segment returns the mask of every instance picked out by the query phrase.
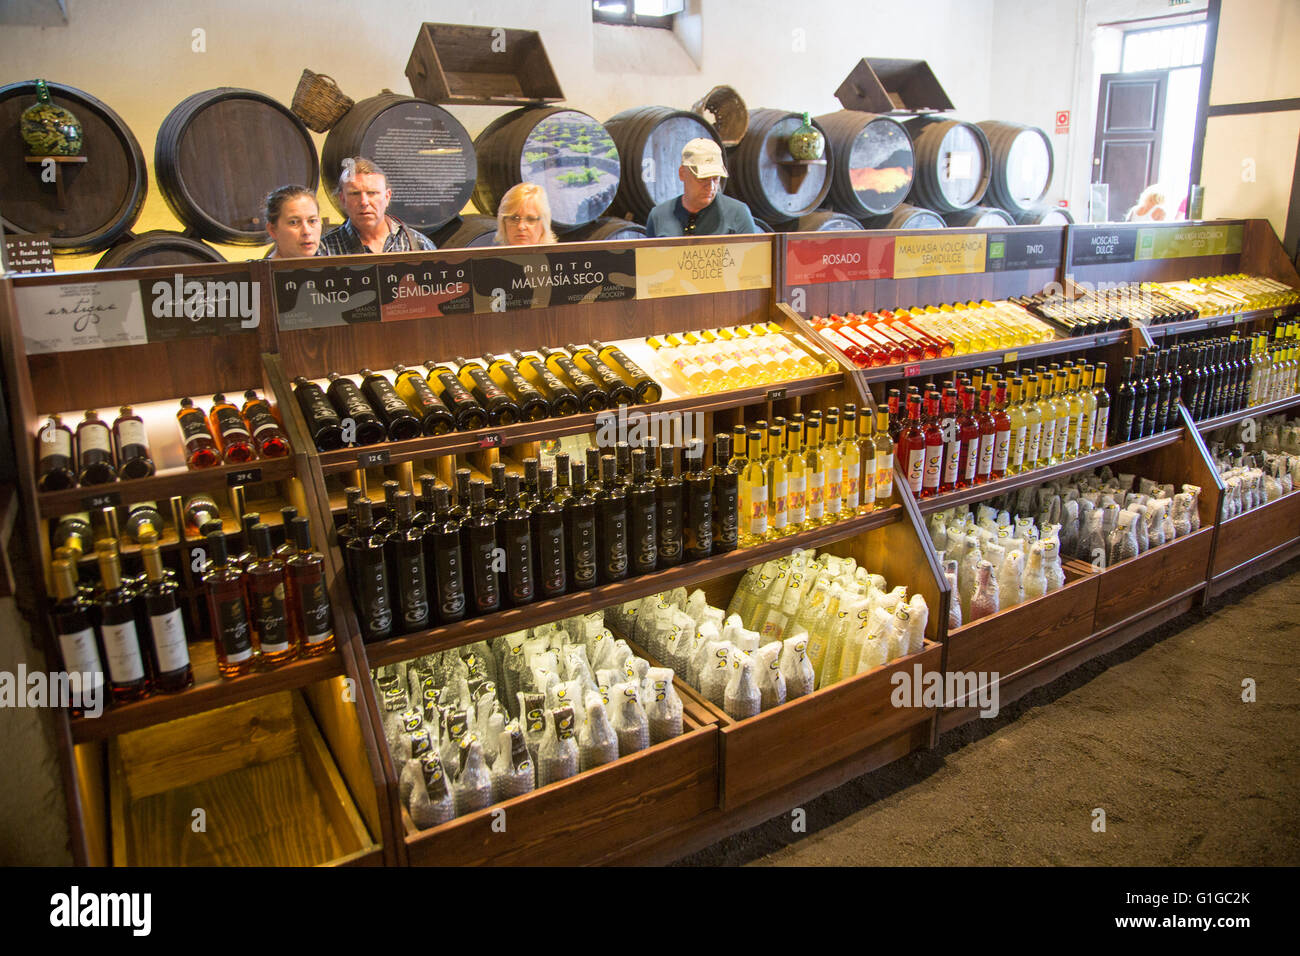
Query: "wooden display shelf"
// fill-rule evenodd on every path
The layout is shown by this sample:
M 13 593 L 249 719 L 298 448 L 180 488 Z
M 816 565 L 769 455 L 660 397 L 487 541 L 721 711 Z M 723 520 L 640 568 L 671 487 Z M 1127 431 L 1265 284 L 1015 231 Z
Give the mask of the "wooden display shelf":
M 42 517 L 54 517 L 85 510 L 92 510 L 112 504 L 123 506 L 138 501 L 165 501 L 173 495 L 191 493 L 213 484 L 252 484 L 296 477 L 295 459 L 293 455 L 281 458 L 261 459 L 248 463 L 195 470 L 173 470 L 145 478 L 122 480 L 106 484 L 37 493 L 38 514 Z M 258 470 L 261 476 L 251 481 L 239 481 L 239 476 Z
M 149 697 L 133 703 L 107 706 L 98 718 L 82 717 L 70 719 L 72 740 L 77 743 L 103 739 L 274 693 L 296 688 L 344 674 L 343 662 L 337 650 L 316 658 L 300 659 L 273 670 L 260 670 L 235 679 L 222 679 L 217 669 L 215 647 L 212 640 L 189 645 L 195 682 L 191 688 L 176 694 L 155 693 Z
M 663 400 L 654 404 L 629 406 L 597 412 L 489 428 L 366 446 L 359 446 L 319 453 L 321 469 L 325 475 L 354 471 L 359 467 L 359 458 L 378 452 L 388 453 L 388 465 L 442 455 L 460 454 L 588 432 L 601 427 L 602 422 L 633 415 L 664 416 L 710 412 L 817 393 L 839 385 L 844 381 L 841 372 L 796 379 L 727 392 Z
M 1153 325 L 1141 325 L 1149 337 L 1153 339 L 1248 323 L 1264 319 L 1276 319 L 1295 312 L 1297 307 L 1293 305 L 1289 306 L 1252 310 L 1197 318 L 1183 321 Z
M 1196 430 L 1204 435 L 1219 428 L 1251 418 L 1263 417 L 1287 410 L 1300 404 L 1300 392 L 1275 401 L 1252 406 L 1233 412 L 1196 422 Z
M 285 691 L 162 726 L 121 734 L 108 744 L 108 775 L 112 865 L 203 865 L 275 866 L 378 862 L 381 852 L 350 794 L 337 765 L 301 695 Z M 203 809 L 203 827 L 195 828 L 195 807 Z
M 1287 559 L 1300 543 L 1300 490 L 1296 490 L 1271 502 L 1221 521 L 1218 526 L 1209 578 L 1209 595 L 1216 595 L 1255 573 L 1259 573 Z
M 785 556 L 797 549 L 811 550 L 898 522 L 903 517 L 903 508 L 897 504 L 884 509 L 754 546 L 611 583 L 415 633 L 365 644 L 366 652 L 371 667 L 394 663 L 429 653 L 483 640 L 578 614 L 591 609 L 608 607 L 678 587 L 684 587 L 744 569 L 776 557 Z
M 1139 454 L 1178 443 L 1183 438 L 1183 429 L 1174 428 L 1151 436 L 1104 449 L 1051 466 L 1021 473 L 958 491 L 950 492 L 919 500 L 918 505 L 923 515 L 962 505 L 971 505 L 1030 484 L 1036 484 L 1059 477 L 1085 471 Z
M 1185 597 L 1205 586 L 1215 528 L 1203 525 L 1198 531 L 1129 559 L 1110 566 L 1098 574 L 1098 593 L 1093 632 L 1102 632 L 1144 611 L 1156 609 L 1170 601 Z

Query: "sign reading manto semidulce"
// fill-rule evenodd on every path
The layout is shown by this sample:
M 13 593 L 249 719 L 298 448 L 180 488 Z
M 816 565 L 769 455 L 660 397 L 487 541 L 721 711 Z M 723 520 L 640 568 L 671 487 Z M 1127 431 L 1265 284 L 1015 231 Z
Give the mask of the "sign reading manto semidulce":
M 672 246 L 645 246 L 636 248 L 636 277 L 637 299 L 770 288 L 772 246 L 766 242 L 731 243 L 722 242 Z
M 896 237 L 894 249 L 894 278 L 911 278 L 982 273 L 985 269 L 987 234 L 962 234 L 948 236 L 928 234 Z
M 786 247 L 786 286 L 831 282 L 892 278 L 894 265 L 894 236 L 868 237 L 809 239 L 790 239 Z

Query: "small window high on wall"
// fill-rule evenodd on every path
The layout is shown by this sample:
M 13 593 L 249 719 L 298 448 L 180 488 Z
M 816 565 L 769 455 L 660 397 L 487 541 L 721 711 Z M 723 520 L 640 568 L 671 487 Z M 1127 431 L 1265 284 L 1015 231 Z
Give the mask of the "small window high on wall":
M 1103 74 L 1100 79 L 1092 182 L 1108 185 L 1107 217 L 1111 220 L 1168 220 L 1185 218 L 1206 28 L 1204 20 L 1167 26 L 1123 25 L 1119 72 Z
M 682 12 L 685 0 L 592 0 L 593 22 L 598 23 L 662 28 L 671 30 L 673 26 L 673 17 Z

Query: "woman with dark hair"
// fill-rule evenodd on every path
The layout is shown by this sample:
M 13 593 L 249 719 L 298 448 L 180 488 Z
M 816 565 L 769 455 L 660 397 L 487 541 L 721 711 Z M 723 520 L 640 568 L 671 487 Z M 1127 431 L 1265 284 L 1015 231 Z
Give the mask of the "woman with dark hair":
M 265 228 L 274 245 L 264 258 L 292 258 L 316 256 L 319 251 L 322 227 L 315 192 L 300 185 L 286 185 L 275 190 L 266 198 L 265 217 Z

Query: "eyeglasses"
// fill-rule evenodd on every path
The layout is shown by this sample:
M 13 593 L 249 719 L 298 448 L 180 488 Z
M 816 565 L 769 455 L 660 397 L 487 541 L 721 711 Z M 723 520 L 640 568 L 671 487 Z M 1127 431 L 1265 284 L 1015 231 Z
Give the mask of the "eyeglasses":
M 535 225 L 542 221 L 540 216 L 530 216 L 508 215 L 504 217 L 505 221 L 517 226 L 521 224 Z

